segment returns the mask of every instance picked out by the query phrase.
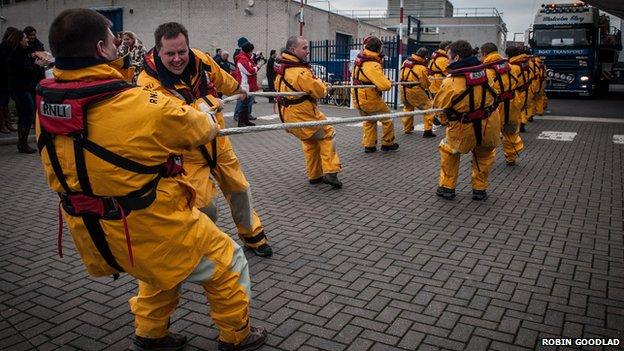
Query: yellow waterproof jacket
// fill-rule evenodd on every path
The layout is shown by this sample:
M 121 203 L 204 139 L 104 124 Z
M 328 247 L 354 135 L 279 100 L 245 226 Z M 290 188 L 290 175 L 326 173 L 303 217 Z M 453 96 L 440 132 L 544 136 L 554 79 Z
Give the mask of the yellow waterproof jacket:
M 544 67 L 541 59 L 537 56 L 532 56 L 531 61 L 533 63 L 534 71 L 534 76 L 531 89 L 534 94 L 538 94 L 540 91 L 542 82 L 545 77 Z
M 499 53 L 495 52 L 489 54 L 483 59 L 483 63 L 486 68 L 486 72 L 488 76 L 489 84 L 498 96 L 504 93 L 509 94 L 509 92 L 514 92 L 514 97 L 509 104 L 509 123 L 518 124 L 520 117 L 519 113 L 520 106 L 517 106 L 515 96 L 515 90 L 517 86 L 517 79 L 513 72 L 513 66 L 510 65 L 511 71 L 507 74 L 499 74 L 493 66 L 495 63 L 504 63 L 506 62 Z M 504 103 L 500 103 L 498 111 L 502 122 L 504 122 L 505 116 L 505 108 Z
M 194 188 L 180 177 L 160 178 L 155 201 L 147 208 L 130 212 L 127 219 L 134 258 L 134 266 L 130 265 L 123 223 L 119 220 L 99 220 L 113 255 L 120 266 L 133 276 L 163 290 L 171 289 L 187 277 L 197 265 L 210 240 L 206 226 L 211 225 L 207 217 L 194 208 Z M 92 105 L 88 110 L 88 139 L 121 156 L 148 166 L 164 164 L 170 155 L 179 154 L 208 142 L 211 127 L 205 114 L 187 106 L 183 106 L 162 94 L 135 87 L 124 91 L 110 98 Z M 123 196 L 139 189 L 155 178 L 154 174 L 138 174 L 115 166 L 85 151 L 85 162 L 93 193 L 99 196 Z M 103 277 L 117 272 L 104 261 L 93 243 L 81 217 L 70 216 L 63 209 L 63 216 L 69 228 L 76 247 L 89 274 Z M 53 71 L 55 79 L 65 81 L 89 81 L 124 78 L 121 73 L 106 63 L 80 69 L 62 70 L 57 67 Z M 60 135 L 54 138 L 54 144 L 62 170 L 71 191 L 82 192 L 77 176 L 72 138 Z M 41 155 L 44 172 L 50 188 L 57 192 L 65 192 L 52 168 L 48 153 L 45 147 Z M 40 135 L 39 115 L 37 121 L 37 134 Z
M 351 93 L 355 108 L 367 113 L 373 113 L 387 110 L 388 108 L 384 100 L 381 92 L 390 90 L 392 86 L 392 82 L 384 75 L 382 65 L 383 59 L 380 53 L 364 49 L 358 56 L 352 75 L 355 85 L 358 81 L 363 85 L 375 85 L 375 88 L 352 89 Z M 358 60 L 362 63 L 358 66 Z
M 192 63 L 190 60 L 188 65 L 193 65 L 194 69 L 190 82 L 190 87 L 180 80 L 168 80 L 166 76 L 158 72 L 156 64 L 153 49 L 146 56 L 146 67 L 139 75 L 137 84 L 145 87 L 150 90 L 157 91 L 173 98 L 179 105 L 186 104 L 196 107 L 205 100 L 200 97 L 206 97 L 213 106 L 218 106 L 218 100 L 208 91 L 202 91 L 200 79 L 207 77 L 213 88 L 227 95 L 232 95 L 240 89 L 236 80 L 228 73 L 221 69 L 217 63 L 211 57 L 196 49 L 192 49 Z M 183 153 L 187 180 L 197 189 L 197 207 L 202 208 L 206 206 L 212 201 L 212 197 L 216 190 L 214 183 L 210 179 L 210 170 L 209 163 L 199 147 Z M 228 136 L 216 137 L 216 145 L 217 153 L 229 151 L 232 147 Z M 215 159 L 212 142 L 203 145 L 211 160 Z M 215 116 L 219 125 L 224 128 L 225 122 L 222 112 L 218 111 Z
M 458 120 L 452 121 L 443 113 L 441 120 L 443 123 L 447 123 L 446 136 L 441 142 L 440 147 L 444 148 L 451 153 L 460 153 L 464 154 L 469 152 L 477 146 L 477 140 L 473 123 L 462 123 Z M 453 105 L 454 100 L 459 97 L 467 90 L 466 79 L 464 76 L 449 76 L 443 80 L 439 91 L 436 95 L 433 102 L 433 108 L 453 109 L 460 113 L 470 112 L 470 96 L 467 95 Z M 481 135 L 482 137 L 481 146 L 486 147 L 496 147 L 500 142 L 500 123 L 497 111 L 493 111 L 490 117 L 481 121 Z M 479 106 L 482 98 L 482 94 L 486 94 L 485 103 L 484 107 L 492 107 L 495 103 L 495 99 L 492 93 L 482 86 L 473 86 L 475 106 Z M 475 62 L 478 63 L 475 57 Z
M 525 59 L 526 59 L 529 66 L 529 79 L 530 83 L 529 90 L 530 97 L 534 94 L 537 88 L 537 83 L 536 85 L 537 77 L 537 68 L 536 64 L 533 59 L 533 56 L 528 55 L 524 54 Z
M 517 107 L 522 109 L 526 108 L 528 102 L 529 92 L 530 76 L 528 71 L 523 71 L 522 66 L 527 64 L 526 61 L 526 55 L 520 55 L 508 59 L 512 69 L 512 73 L 517 80 L 516 85 L 516 92 L 515 96 L 514 101 Z
M 435 95 L 439 90 L 442 83 L 442 78 L 446 76 L 448 72 L 447 68 L 449 64 L 449 60 L 447 56 L 447 51 L 438 49 L 433 55 L 432 59 L 429 60 L 428 67 L 429 70 L 428 73 L 433 78 L 439 78 L 437 79 L 432 79 L 431 85 L 429 89 Z
M 409 106 L 417 107 L 430 100 L 427 93 L 430 86 L 430 82 L 428 78 L 426 63 L 424 59 L 416 55 L 411 55 L 410 59 L 406 60 L 401 70 L 401 81 L 410 82 L 417 82 L 420 84 L 416 85 L 400 86 L 400 94 L 404 105 Z
M 320 79 L 315 77 L 310 68 L 300 61 L 301 60 L 291 53 L 284 52 L 277 64 L 279 68 L 284 70 L 276 74 L 274 85 L 276 92 L 291 92 L 295 91 L 308 93 L 308 95 L 301 97 L 284 97 L 278 108 L 279 108 L 280 117 L 284 123 L 288 123 L 312 121 L 325 120 L 325 116 L 318 108 L 316 100 L 324 97 L 327 93 L 327 88 L 324 82 Z M 287 129 L 287 131 L 302 140 L 310 139 L 319 129 L 325 129 L 328 133 L 333 130 L 330 125 L 322 127 L 313 127 L 307 128 Z

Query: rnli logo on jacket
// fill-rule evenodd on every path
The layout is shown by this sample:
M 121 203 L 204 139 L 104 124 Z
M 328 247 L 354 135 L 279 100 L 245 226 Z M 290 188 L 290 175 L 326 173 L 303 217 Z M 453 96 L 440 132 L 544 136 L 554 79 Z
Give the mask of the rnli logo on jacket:
M 56 104 L 46 103 L 45 101 L 41 101 L 40 112 L 43 116 L 51 118 L 66 119 L 71 119 L 72 117 L 71 108 L 71 104 Z
M 486 75 L 485 71 L 477 71 L 473 72 L 470 72 L 470 79 L 473 80 L 478 80 L 486 77 Z

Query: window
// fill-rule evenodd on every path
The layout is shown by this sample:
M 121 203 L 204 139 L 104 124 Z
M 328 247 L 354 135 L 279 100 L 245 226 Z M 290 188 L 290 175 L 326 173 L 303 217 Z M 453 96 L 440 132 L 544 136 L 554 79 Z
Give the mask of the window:
M 587 46 L 593 43 L 592 33 L 591 29 L 583 28 L 564 28 L 560 29 L 537 29 L 534 33 L 534 39 L 536 46 L 540 47 L 547 46 Z

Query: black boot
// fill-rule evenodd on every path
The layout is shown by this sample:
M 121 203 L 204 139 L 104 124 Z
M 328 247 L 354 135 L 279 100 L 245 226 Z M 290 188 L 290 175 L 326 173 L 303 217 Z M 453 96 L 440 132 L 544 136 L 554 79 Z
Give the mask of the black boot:
M 271 246 L 267 243 L 266 243 L 256 248 L 249 248 L 254 254 L 260 257 L 270 257 L 274 254 L 273 253 Z
M 486 198 L 487 200 L 487 195 L 486 190 L 477 190 L 473 189 L 472 192 L 472 199 L 475 200 L 480 201 L 484 201 Z
M 425 130 L 423 133 L 423 137 L 425 138 L 429 138 L 436 137 L 436 133 L 435 135 L 432 130 Z
M 394 143 L 390 145 L 382 145 L 381 148 L 382 151 L 393 151 L 398 150 L 400 144 Z
M 136 336 L 133 342 L 130 346 L 130 350 L 137 351 L 146 351 L 150 350 L 167 351 L 174 351 L 183 350 L 187 343 L 187 338 L 183 335 L 174 333 L 170 333 L 170 334 L 164 337 L 156 339 L 146 338 Z
M 19 128 L 18 133 L 18 145 L 17 143 L 18 152 L 21 153 L 31 154 L 37 152 L 37 150 L 32 148 L 28 145 L 28 137 L 31 129 Z
M 334 188 L 341 188 L 342 186 L 342 182 L 338 179 L 337 174 L 338 173 L 328 173 L 324 175 L 323 179 L 323 183 L 331 185 Z
M 255 350 L 262 346 L 266 341 L 267 335 L 267 331 L 262 327 L 255 327 L 251 326 L 249 335 L 239 344 L 233 344 L 222 342 L 220 339 L 218 342 L 218 351 L 248 351 Z
M 455 189 L 451 189 L 443 187 L 438 187 L 438 188 L 436 191 L 436 195 L 448 200 L 450 200 L 454 199 L 456 195 L 455 193 Z
M 238 118 L 238 127 L 255 126 L 255 123 L 250 122 L 249 119 L 249 113 L 246 111 L 240 111 Z

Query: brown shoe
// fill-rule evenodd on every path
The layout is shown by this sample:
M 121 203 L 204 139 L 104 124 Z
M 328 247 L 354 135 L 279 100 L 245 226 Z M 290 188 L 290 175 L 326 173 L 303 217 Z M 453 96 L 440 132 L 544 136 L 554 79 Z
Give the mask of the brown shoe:
M 246 338 L 242 342 L 238 344 L 225 343 L 220 340 L 218 342 L 218 351 L 248 351 L 255 350 L 262 346 L 266 342 L 267 334 L 268 334 L 265 328 L 261 327 L 256 327 L 250 326 L 250 332 Z

